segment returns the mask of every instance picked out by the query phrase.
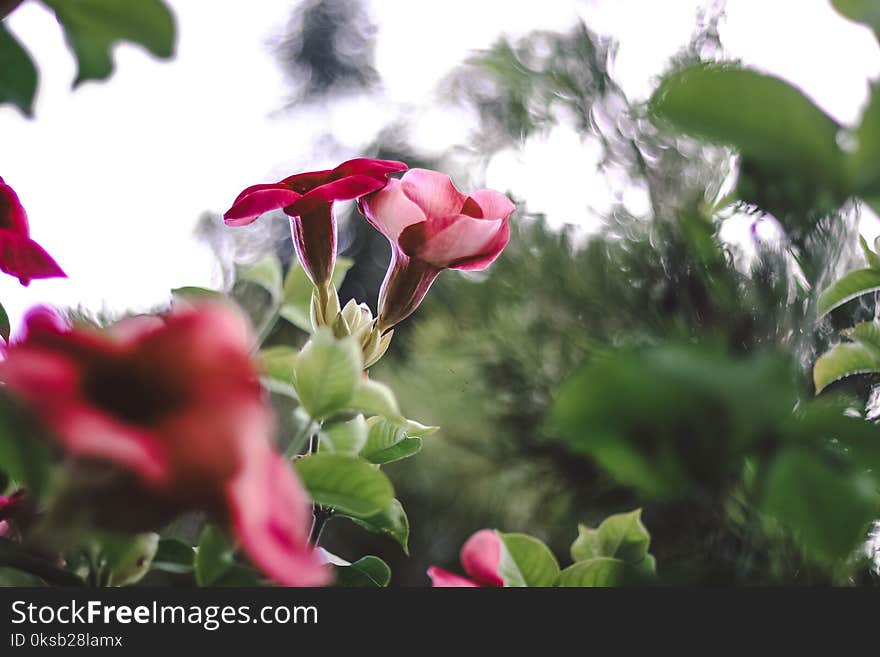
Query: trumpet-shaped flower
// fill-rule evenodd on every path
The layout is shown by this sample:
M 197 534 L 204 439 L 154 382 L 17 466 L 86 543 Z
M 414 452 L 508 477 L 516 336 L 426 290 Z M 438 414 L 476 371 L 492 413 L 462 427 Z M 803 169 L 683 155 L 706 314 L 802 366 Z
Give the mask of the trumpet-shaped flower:
M 460 560 L 465 571 L 471 579 L 466 578 L 435 567 L 428 568 L 428 573 L 434 587 L 504 587 L 504 582 L 499 573 L 502 551 L 502 542 L 496 531 L 485 529 L 477 532 L 465 543 L 460 552 Z
M 0 178 L 0 270 L 18 278 L 22 285 L 28 285 L 32 279 L 59 277 L 66 277 L 65 273 L 50 255 L 38 244 L 30 238 L 29 225 L 26 213 L 15 191 Z

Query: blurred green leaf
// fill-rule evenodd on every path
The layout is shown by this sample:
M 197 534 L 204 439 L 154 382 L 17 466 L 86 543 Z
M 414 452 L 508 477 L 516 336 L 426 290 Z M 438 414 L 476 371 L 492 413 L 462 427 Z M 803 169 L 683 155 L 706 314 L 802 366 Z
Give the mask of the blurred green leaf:
M 613 557 L 631 564 L 637 564 L 647 557 L 650 541 L 650 535 L 641 520 L 641 508 L 631 512 L 612 515 L 605 519 L 595 530 L 583 525 L 579 525 L 579 535 L 571 547 L 571 555 L 574 561 L 582 561 L 602 557 Z
M 880 5 L 874 0 L 832 0 L 831 3 L 836 10 L 845 17 L 857 22 L 863 23 L 872 29 L 877 37 L 880 38 Z
M 359 345 L 350 337 L 336 339 L 327 328 L 315 333 L 299 354 L 296 365 L 294 384 L 301 403 L 313 419 L 323 419 L 343 409 L 353 407 L 352 401 L 356 391 L 362 384 L 362 355 Z
M 185 286 L 183 287 L 173 288 L 171 291 L 172 297 L 195 302 L 206 300 L 211 300 L 224 298 L 224 295 L 218 291 L 196 286 Z
M 848 273 L 830 286 L 820 294 L 817 307 L 817 315 L 820 317 L 851 300 L 868 293 L 880 291 L 880 270 L 874 269 L 860 269 Z
M 650 109 L 654 116 L 683 132 L 719 144 L 732 146 L 766 170 L 771 170 L 783 176 L 791 175 L 827 188 L 838 196 L 847 194 L 848 187 L 844 155 L 836 140 L 841 127 L 799 90 L 782 80 L 759 72 L 727 65 L 699 64 L 673 73 L 664 79 L 650 101 Z
M 772 464 L 766 480 L 763 510 L 793 532 L 807 550 L 815 557 L 832 562 L 847 557 L 866 536 L 869 524 L 877 516 L 878 500 L 875 486 L 863 476 L 836 467 L 816 454 L 799 447 L 788 447 L 781 452 Z
M 864 237 L 860 235 L 859 240 L 860 246 L 865 257 L 870 267 L 874 269 L 880 270 L 880 255 L 869 247 Z
M 368 378 L 360 378 L 348 406 L 354 410 L 363 412 L 368 415 L 377 415 L 387 418 L 402 420 L 396 398 L 392 390 L 386 385 Z
M 200 535 L 194 561 L 195 576 L 197 584 L 203 587 L 216 585 L 235 565 L 234 550 L 229 544 L 223 532 L 216 526 L 209 524 L 204 527 Z
M 367 517 L 381 512 L 390 506 L 394 497 L 393 487 L 385 474 L 369 463 L 361 459 L 340 454 L 316 453 L 296 460 L 295 464 L 297 471 L 314 502 L 320 505 L 329 506 L 344 514 L 359 517 Z
M 128 41 L 142 45 L 156 57 L 168 59 L 174 54 L 175 40 L 175 28 L 174 17 L 166 5 L 160 0 L 140 0 L 133 2 L 126 0 L 42 0 L 55 14 L 64 31 L 68 43 L 77 58 L 78 70 L 74 87 L 87 80 L 103 80 L 111 75 L 113 69 L 112 48 L 117 42 Z
M 4 307 L 0 303 L 0 336 L 5 342 L 9 343 L 10 331 L 11 329 L 9 320 L 8 315 Z
M 560 572 L 558 564 L 554 556 L 547 546 L 536 538 L 523 534 L 507 534 L 499 532 L 503 547 L 498 571 L 507 587 L 548 587 L 556 585 Z
M 345 515 L 357 524 L 371 532 L 387 534 L 400 544 L 406 554 L 409 554 L 408 542 L 410 530 L 408 518 L 400 501 L 395 498 L 387 508 L 377 513 L 364 517 L 359 517 L 351 515 Z
M 876 83 L 872 85 L 870 98 L 861 118 L 860 123 L 855 132 L 856 142 L 856 149 L 849 157 L 850 167 L 856 193 L 863 197 L 870 199 L 880 193 L 880 87 Z
M 9 103 L 15 104 L 26 117 L 33 117 L 33 107 L 38 81 L 38 72 L 28 53 L 13 35 L 6 28 L 4 23 L 0 21 L 0 104 Z
M 294 381 L 297 360 L 299 353 L 296 349 L 283 345 L 277 345 L 262 349 L 260 352 L 260 358 L 262 362 L 264 372 L 269 378 L 289 384 Z
M 362 415 L 358 415 L 354 418 L 344 422 L 338 422 L 324 426 L 320 436 L 320 447 L 322 451 L 352 456 L 357 456 L 366 443 L 369 429 L 367 422 Z
M 151 569 L 178 574 L 192 573 L 194 568 L 195 549 L 179 540 L 166 538 L 160 540 L 151 564 Z
M 13 479 L 21 486 L 26 487 L 35 499 L 40 500 L 49 482 L 51 459 L 50 449 L 44 432 L 5 394 L 0 394 L 0 468 L 9 478 Z
M 368 420 L 369 431 L 366 442 L 361 451 L 361 456 L 372 463 L 383 464 L 403 459 L 413 455 L 421 450 L 421 439 L 417 437 L 409 437 L 402 426 L 381 417 L 374 417 Z
M 334 565 L 337 584 L 344 587 L 387 587 L 391 577 L 391 571 L 388 565 L 380 558 L 373 556 L 365 556 L 347 566 Z
M 98 558 L 101 565 L 101 581 L 107 586 L 114 586 L 119 587 L 133 584 L 140 580 L 149 570 L 159 544 L 159 538 L 158 534 L 150 532 L 130 536 L 116 535 L 106 535 L 99 538 L 100 550 Z
M 562 570 L 559 579 L 559 587 L 613 587 L 631 585 L 639 583 L 641 579 L 639 573 L 634 567 L 622 560 L 609 557 L 600 557 L 585 561 L 581 561 Z
M 280 313 L 282 317 L 302 330 L 310 333 L 312 329 L 310 317 L 310 310 L 313 286 L 299 262 L 294 259 L 284 280 L 282 302 Z M 332 279 L 333 284 L 337 289 L 344 279 L 347 272 L 352 266 L 354 261 L 348 258 L 337 258 Z
M 238 279 L 250 282 L 264 289 L 276 303 L 281 299 L 282 291 L 282 271 L 281 264 L 277 257 L 273 254 L 265 257 L 252 265 L 242 268 L 238 274 Z
M 861 323 L 854 328 L 851 335 L 853 342 L 843 342 L 833 346 L 816 360 L 813 369 L 813 379 L 817 394 L 834 381 L 854 375 L 880 371 L 880 323 L 873 321 Z

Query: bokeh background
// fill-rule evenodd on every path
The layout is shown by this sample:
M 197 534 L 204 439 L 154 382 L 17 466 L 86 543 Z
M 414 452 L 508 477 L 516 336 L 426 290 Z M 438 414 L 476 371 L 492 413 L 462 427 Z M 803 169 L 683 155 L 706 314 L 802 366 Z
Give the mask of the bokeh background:
M 417 458 L 387 468 L 412 523 L 410 558 L 389 541 L 333 521 L 324 544 L 345 558 L 378 553 L 392 566 L 394 585 L 425 585 L 428 564 L 456 569 L 458 546 L 482 526 L 532 533 L 563 555 L 576 534 L 576 525 L 639 506 L 644 500 L 559 443 L 547 440 L 546 415 L 560 385 L 576 367 L 603 350 L 654 340 L 708 335 L 744 351 L 755 345 L 789 341 L 799 316 L 790 307 L 795 282 L 778 245 L 782 231 L 777 221 L 737 206 L 716 217 L 725 259 L 715 263 L 694 218 L 734 188 L 735 159 L 730 151 L 660 134 L 646 116 L 644 105 L 664 72 L 688 62 L 734 59 L 792 82 L 844 125 L 855 122 L 880 71 L 880 48 L 869 30 L 838 15 L 826 0 L 726 2 L 610 0 L 515 3 L 493 0 L 420 3 L 397 0 L 254 0 L 245 4 L 169 1 L 178 22 L 177 55 L 161 63 L 131 45 L 116 48 L 116 74 L 110 81 L 68 90 L 75 68 L 52 15 L 27 2 L 8 19 L 9 28 L 26 39 L 42 74 L 35 119 L 29 121 L 8 105 L 0 108 L 0 171 L 30 212 L 34 237 L 65 267 L 69 280 L 36 281 L 26 289 L 4 276 L 0 293 L 15 325 L 26 307 L 41 300 L 109 317 L 163 306 L 173 288 L 192 285 L 230 290 L 236 269 L 274 251 L 288 261 L 292 255 L 284 216 L 232 231 L 219 218 L 241 188 L 362 155 L 396 159 L 449 172 L 462 190 L 484 185 L 510 194 L 518 203 L 511 246 L 487 273 L 444 273 L 417 314 L 398 329 L 392 350 L 374 374 L 393 386 L 407 415 L 442 427 Z M 732 539 L 713 499 L 698 505 L 665 504 L 645 509 L 658 561 L 706 583 L 785 580 L 800 564 L 781 548 L 779 554 Z M 389 256 L 387 243 L 349 205 L 341 206 L 340 251 L 354 260 L 340 295 L 374 304 Z M 876 236 L 880 223 L 868 209 L 849 207 L 836 234 Z M 795 343 L 805 361 L 821 346 L 813 339 Z M 856 256 L 843 250 L 834 261 L 842 272 Z M 272 340 L 295 340 L 281 331 Z

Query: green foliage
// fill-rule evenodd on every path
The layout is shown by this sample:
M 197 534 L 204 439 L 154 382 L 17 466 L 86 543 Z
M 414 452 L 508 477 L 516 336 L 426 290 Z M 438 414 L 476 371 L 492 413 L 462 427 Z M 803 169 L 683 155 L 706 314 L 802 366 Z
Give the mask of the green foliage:
M 162 538 L 159 542 L 151 564 L 151 569 L 177 574 L 188 574 L 193 572 L 195 567 L 194 563 L 196 552 L 191 546 L 179 540 L 170 538 Z
M 371 532 L 386 534 L 395 540 L 403 549 L 405 553 L 409 554 L 408 544 L 410 531 L 409 521 L 401 503 L 395 498 L 388 507 L 377 513 L 362 517 L 347 515 L 356 524 Z
M 403 459 L 418 453 L 421 449 L 422 443 L 421 438 L 408 435 L 405 428 L 396 423 L 387 420 L 381 417 L 373 417 L 368 422 L 369 430 L 366 442 L 361 452 L 362 457 L 374 464 L 384 464 Z
M 4 307 L 0 304 L 0 336 L 5 342 L 9 343 L 10 331 L 11 329 L 9 320 L 8 315 Z
M 362 558 L 346 566 L 338 565 L 334 566 L 337 584 L 344 587 L 387 587 L 391 579 L 391 571 L 388 565 L 380 558 L 370 555 Z
M 349 407 L 362 376 L 362 357 L 360 348 L 352 338 L 336 339 L 327 328 L 316 333 L 300 353 L 297 359 L 294 384 L 299 400 L 312 418 L 321 419 L 328 417 L 339 411 Z
M 621 560 L 607 557 L 600 557 L 586 561 L 579 562 L 561 571 L 559 579 L 559 587 L 619 587 L 643 583 L 644 578 L 633 566 Z
M 253 283 L 266 291 L 274 302 L 278 302 L 282 294 L 282 269 L 280 261 L 274 254 L 264 257 L 252 265 L 241 269 L 238 275 L 238 280 Z
M 359 414 L 352 419 L 342 422 L 337 422 L 324 426 L 320 434 L 320 450 L 328 452 L 352 456 L 360 454 L 368 438 L 369 426 L 363 415 Z
M 6 28 L 5 24 L 0 21 L 0 104 L 11 103 L 17 106 L 24 115 L 29 117 L 33 116 L 33 107 L 38 81 L 38 72 L 28 53 L 18 41 Z
M 880 35 L 880 8 L 874 0 L 832 0 L 831 4 L 842 15 L 854 21 L 864 23 L 875 31 L 875 35 Z
M 821 293 L 818 301 L 817 314 L 821 316 L 859 296 L 880 290 L 880 269 L 870 268 L 851 271 L 842 277 Z
M 174 54 L 175 28 L 173 15 L 162 0 L 138 0 L 137 4 L 122 0 L 41 0 L 53 11 L 64 30 L 67 41 L 77 60 L 78 70 L 74 87 L 88 80 L 103 80 L 110 76 L 113 70 L 111 50 L 116 42 L 127 41 L 141 45 L 158 58 L 169 58 Z
M 849 376 L 874 372 L 880 372 L 880 324 L 876 321 L 862 323 L 856 326 L 850 334 L 853 342 L 845 342 L 836 344 L 818 358 L 814 364 L 813 371 L 813 379 L 817 394 L 833 382 Z
M 98 539 L 94 549 L 95 553 L 92 559 L 97 571 L 92 574 L 96 581 L 105 586 L 126 586 L 138 582 L 150 569 L 159 544 L 159 536 L 153 532 L 129 536 L 115 535 L 103 535 Z
M 279 312 L 280 316 L 305 332 L 311 332 L 310 308 L 313 290 L 312 283 L 299 263 L 295 261 L 291 264 L 288 272 L 284 279 L 282 295 L 282 301 Z M 333 285 L 338 288 L 354 262 L 347 258 L 337 258 L 332 278 Z
M 0 471 L 23 487 L 27 487 L 29 494 L 40 500 L 48 486 L 50 477 L 50 450 L 44 430 L 34 424 L 33 419 L 24 414 L 18 406 L 5 394 L 0 394 Z
M 499 573 L 507 587 L 547 587 L 554 586 L 557 582 L 560 571 L 556 559 L 546 545 L 533 537 L 523 534 L 510 534 L 498 533 L 503 545 Z
M 296 460 L 295 464 L 298 473 L 314 502 L 319 505 L 332 507 L 341 513 L 361 518 L 377 514 L 389 508 L 394 498 L 394 490 L 386 475 L 369 463 L 359 458 L 339 454 L 317 453 Z

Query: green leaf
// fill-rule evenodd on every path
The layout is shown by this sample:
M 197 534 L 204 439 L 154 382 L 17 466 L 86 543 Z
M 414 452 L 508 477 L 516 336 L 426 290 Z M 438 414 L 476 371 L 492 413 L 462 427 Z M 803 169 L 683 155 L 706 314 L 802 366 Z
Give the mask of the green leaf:
M 366 461 L 358 458 L 339 454 L 317 453 L 295 460 L 296 469 L 314 502 L 320 505 L 332 507 L 342 513 L 359 517 L 367 517 L 388 508 L 394 498 L 393 488 L 386 475 Z
M 400 414 L 396 398 L 392 390 L 386 385 L 368 378 L 360 378 L 348 406 L 353 410 L 359 411 L 369 415 L 376 415 L 395 420 L 404 421 Z
M 9 103 L 15 104 L 26 117 L 33 117 L 33 107 L 38 81 L 38 72 L 29 54 L 18 41 L 6 28 L 4 23 L 0 21 L 0 104 Z
M 159 542 L 159 535 L 151 532 L 130 536 L 106 536 L 101 539 L 101 546 L 100 558 L 102 565 L 102 580 L 109 586 L 115 586 L 119 587 L 133 584 L 140 580 L 149 570 L 157 550 Z
M 421 438 L 415 437 L 408 437 L 403 427 L 398 424 L 380 417 L 375 417 L 368 419 L 369 432 L 364 446 L 360 453 L 362 457 L 374 464 L 384 464 L 403 459 L 413 455 L 421 449 Z
M 264 348 L 260 351 L 260 357 L 265 374 L 271 379 L 289 384 L 294 381 L 297 360 L 299 353 L 295 348 L 281 345 Z
M 860 245 L 864 255 L 870 267 L 874 269 L 880 270 L 880 255 L 869 247 L 864 237 L 860 235 L 859 238 Z
M 880 371 L 880 343 L 873 341 L 877 338 L 870 332 L 880 332 L 880 326 L 873 322 L 866 322 L 857 326 L 853 331 L 852 337 L 857 341 L 840 343 L 832 347 L 818 358 L 813 368 L 813 379 L 817 394 L 833 382 L 849 376 Z
M 602 557 L 613 557 L 631 564 L 637 564 L 647 557 L 650 541 L 650 535 L 641 520 L 641 508 L 631 512 L 613 515 L 605 519 L 596 530 L 579 524 L 579 535 L 571 547 L 571 554 L 574 561 L 582 561 Z
M 556 585 L 560 572 L 558 563 L 552 553 L 546 545 L 533 537 L 523 534 L 505 534 L 499 532 L 503 547 L 499 568 L 499 572 L 507 587 L 549 587 Z
M 189 301 L 197 301 L 219 299 L 224 298 L 224 295 L 218 291 L 195 286 L 185 286 L 183 287 L 173 288 L 171 291 L 172 297 Z
M 283 287 L 282 304 L 279 312 L 282 317 L 302 330 L 311 333 L 310 309 L 313 285 L 298 261 L 293 261 L 285 278 Z M 341 284 L 347 272 L 353 264 L 353 260 L 348 258 L 337 258 L 332 279 L 333 284 L 337 289 Z
M 408 518 L 400 502 L 395 498 L 386 509 L 366 517 L 360 517 L 349 515 L 345 516 L 366 530 L 376 533 L 383 533 L 388 535 L 400 544 L 406 554 L 409 555 L 408 542 L 410 530 Z
M 581 561 L 570 566 L 561 571 L 559 578 L 559 587 L 612 587 L 632 585 L 640 583 L 642 579 L 638 570 L 629 564 L 621 560 L 609 557 L 600 557 L 585 561 Z
M 296 366 L 294 384 L 301 403 L 313 419 L 322 419 L 346 408 L 351 408 L 356 389 L 361 386 L 362 372 L 362 355 L 359 345 L 350 337 L 336 339 L 328 329 L 323 329 L 315 333 L 299 354 Z
M 282 271 L 281 264 L 277 257 L 273 254 L 263 258 L 254 264 L 241 269 L 238 274 L 238 279 L 252 283 L 264 289 L 271 297 L 276 302 L 281 299 L 282 289 Z
M 751 70 L 730 66 L 700 64 L 675 72 L 664 79 L 650 102 L 650 110 L 655 116 L 688 134 L 738 149 L 743 155 L 760 163 L 766 169 L 793 174 L 804 180 L 815 182 L 838 192 L 846 191 L 847 180 L 843 153 L 836 142 L 840 126 L 800 91 L 783 80 Z
M 365 556 L 347 566 L 334 565 L 334 569 L 336 573 L 337 584 L 344 587 L 387 587 L 391 577 L 390 567 L 380 558 L 373 556 Z
M 833 7 L 843 16 L 851 20 L 865 24 L 872 29 L 877 37 L 880 38 L 880 5 L 874 0 L 832 0 Z
M 357 456 L 366 443 L 369 429 L 367 422 L 362 415 L 358 415 L 349 421 L 325 425 L 320 436 L 320 447 L 322 451 L 353 456 Z
M 151 569 L 178 574 L 192 573 L 194 569 L 194 564 L 195 550 L 190 546 L 176 539 L 161 539 L 159 543 L 151 564 Z
M 0 469 L 9 477 L 28 489 L 36 499 L 41 499 L 49 481 L 51 460 L 48 438 L 42 431 L 15 403 L 4 394 L 0 394 Z
M 216 585 L 235 565 L 234 552 L 222 531 L 214 525 L 209 524 L 205 526 L 199 538 L 197 549 L 194 560 L 195 577 L 198 585 L 203 587 Z
M 820 318 L 832 310 L 859 296 L 880 290 L 880 270 L 870 269 L 860 269 L 848 273 L 821 293 L 818 300 L 817 313 Z
M 0 336 L 4 341 L 8 343 L 11 329 L 9 320 L 8 315 L 4 307 L 0 304 Z
M 783 525 L 792 530 L 807 552 L 817 558 L 831 562 L 847 557 L 865 538 L 869 524 L 876 517 L 877 496 L 871 481 L 862 475 L 840 469 L 826 462 L 819 455 L 799 447 L 787 447 L 779 454 L 771 466 L 765 483 L 764 512 L 774 517 Z
M 87 80 L 104 80 L 113 72 L 112 46 L 119 41 L 128 41 L 142 45 L 155 56 L 167 59 L 174 55 L 175 27 L 173 15 L 161 0 L 139 0 L 135 3 L 128 0 L 41 0 L 52 10 L 63 27 L 68 44 L 77 58 L 78 72 L 74 83 L 74 87 Z

